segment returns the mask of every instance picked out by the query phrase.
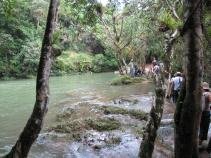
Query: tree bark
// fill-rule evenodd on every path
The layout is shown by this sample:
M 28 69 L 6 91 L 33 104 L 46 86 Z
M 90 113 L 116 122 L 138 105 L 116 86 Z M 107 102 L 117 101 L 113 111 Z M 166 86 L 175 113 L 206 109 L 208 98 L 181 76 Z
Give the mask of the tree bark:
M 155 107 L 153 106 L 150 112 L 150 115 L 147 123 L 146 128 L 143 135 L 143 139 L 140 146 L 139 157 L 140 158 L 151 158 L 154 148 L 154 143 L 157 135 L 157 131 L 160 125 L 161 119 L 162 118 L 164 101 L 165 93 L 162 87 L 162 84 L 161 79 L 157 82 L 156 83 L 156 87 L 155 92 L 156 94 Z
M 25 127 L 19 137 L 16 143 L 11 150 L 5 157 L 6 158 L 26 158 L 33 143 L 36 139 L 38 136 L 41 130 L 43 123 L 45 114 L 47 113 L 48 107 L 47 107 L 49 100 L 49 77 L 51 68 L 52 56 L 53 58 L 52 51 L 52 43 L 53 33 L 56 22 L 59 2 L 59 0 L 51 0 L 49 8 L 47 21 L 45 33 L 43 40 L 40 59 L 37 76 L 36 95 L 36 99 L 33 111 Z
M 170 71 L 170 61 L 172 57 L 172 49 L 174 44 L 176 40 L 179 36 L 178 35 L 178 29 L 176 29 L 173 33 L 169 34 L 170 33 L 166 34 L 165 43 L 164 62 L 165 71 L 168 73 L 172 73 Z
M 201 102 L 201 86 L 202 70 L 201 66 L 200 57 L 203 51 L 202 41 L 203 37 L 202 32 L 202 0 L 186 0 L 185 3 L 186 11 L 185 18 L 185 22 L 183 30 L 186 48 L 187 48 L 185 55 L 186 60 L 185 71 L 185 77 L 186 79 L 184 83 L 185 84 L 181 95 L 178 102 L 177 101 L 177 106 L 175 114 L 175 158 L 198 158 L 198 128 L 200 117 L 201 110 L 200 106 Z
M 204 68 L 204 79 L 211 84 L 211 34 L 209 33 L 211 29 L 211 0 L 207 0 L 205 4 L 205 11 L 204 11 L 206 15 L 205 15 L 206 17 L 204 19 L 204 28 L 203 28 L 206 41 L 207 41 L 206 47 L 206 51 L 204 55 L 204 60 L 205 58 L 204 65 L 205 65 Z

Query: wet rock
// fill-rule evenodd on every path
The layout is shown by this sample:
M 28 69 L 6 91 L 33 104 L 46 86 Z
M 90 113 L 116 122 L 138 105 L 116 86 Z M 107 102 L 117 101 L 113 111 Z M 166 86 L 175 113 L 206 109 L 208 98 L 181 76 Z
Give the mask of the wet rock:
M 121 85 L 126 85 L 134 83 L 138 83 L 148 80 L 146 78 L 142 77 L 132 77 L 125 75 L 121 76 L 120 76 L 116 78 L 111 81 L 111 85 L 116 85 L 114 86 Z
M 111 106 L 118 107 L 125 109 L 138 110 L 145 111 L 143 112 L 149 113 L 150 110 L 153 104 L 153 97 L 151 95 L 141 96 L 141 97 L 137 95 L 132 95 L 128 96 L 125 96 L 120 98 L 114 99 L 113 100 L 113 101 L 108 103 L 107 105 Z
M 174 128 L 170 127 L 160 127 L 157 132 L 158 137 L 164 138 L 171 137 L 174 133 Z
M 76 142 L 70 144 L 69 150 L 68 153 L 69 157 L 86 158 L 100 158 L 98 157 L 105 158 L 137 158 L 139 149 L 140 139 L 138 139 L 133 135 L 129 132 L 122 132 L 118 130 L 109 132 L 99 132 L 95 131 L 91 130 L 93 131 L 89 131 L 84 135 L 86 135 L 81 142 L 76 143 Z
M 137 119 L 142 120 L 147 120 L 148 116 L 147 118 L 148 114 L 147 113 L 139 110 L 131 110 L 118 107 L 106 106 L 102 106 L 104 107 L 101 107 L 104 112 L 104 114 L 117 114 L 128 115 Z
M 65 149 L 65 157 L 90 158 L 100 157 L 105 158 L 118 158 L 122 157 L 127 158 L 137 158 L 140 143 L 140 139 L 143 131 L 143 126 L 145 126 L 147 117 L 147 113 L 140 110 L 142 107 L 150 109 L 152 100 L 152 98 L 148 96 L 131 95 L 131 96 L 122 97 L 116 100 L 116 106 L 114 106 L 114 102 L 110 100 L 103 104 L 99 104 L 93 100 L 84 102 L 85 101 L 79 101 L 74 104 L 70 105 L 66 104 L 67 105 L 57 117 L 57 121 L 55 125 L 51 127 L 51 131 L 53 131 L 66 134 L 66 141 L 72 141 L 67 149 Z

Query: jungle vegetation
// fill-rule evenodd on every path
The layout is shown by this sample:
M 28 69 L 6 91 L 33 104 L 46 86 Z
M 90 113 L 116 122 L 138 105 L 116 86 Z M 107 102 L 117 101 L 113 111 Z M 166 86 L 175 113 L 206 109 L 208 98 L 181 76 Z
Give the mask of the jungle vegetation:
M 83 72 L 101 72 L 118 70 L 122 73 L 125 65 L 132 59 L 141 66 L 151 62 L 153 56 L 163 62 L 167 73 L 171 74 L 177 71 L 184 71 L 185 75 L 185 80 L 180 102 L 178 101 L 175 116 L 175 128 L 176 132 L 175 143 L 175 157 L 185 157 L 189 158 L 198 157 L 197 144 L 197 126 L 199 119 L 201 96 L 200 83 L 204 80 L 210 83 L 211 79 L 210 74 L 211 40 L 211 22 L 210 1 L 174 0 L 126 0 L 122 1 L 116 0 L 110 0 L 105 6 L 95 0 L 61 0 L 59 9 L 58 6 L 58 0 L 9 0 L 5 1 L 0 1 L 0 75 L 0 79 L 15 78 L 27 78 L 37 75 L 37 95 L 34 110 L 26 126 L 9 155 L 14 155 L 18 153 L 20 157 L 26 157 L 32 144 L 37 137 L 41 129 L 43 120 L 47 111 L 48 99 L 48 83 L 49 75 L 59 75 Z M 22 139 L 28 136 L 31 141 L 27 143 Z M 47 11 L 50 1 L 50 7 Z

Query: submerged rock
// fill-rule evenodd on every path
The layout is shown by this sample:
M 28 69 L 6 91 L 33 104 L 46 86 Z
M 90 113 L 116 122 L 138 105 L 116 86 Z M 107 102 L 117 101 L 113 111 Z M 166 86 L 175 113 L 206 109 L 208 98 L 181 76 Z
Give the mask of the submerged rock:
M 117 114 L 128 115 L 137 119 L 142 120 L 147 120 L 148 113 L 144 112 L 140 110 L 133 110 L 133 109 L 131 110 L 118 107 L 110 106 L 104 106 L 102 107 L 101 107 L 104 112 L 104 114 L 108 115 L 109 114 Z
M 125 75 L 123 76 L 121 76 L 112 80 L 111 83 L 111 85 L 126 85 L 134 83 L 139 83 L 146 80 L 145 78 L 141 77 L 135 77 L 133 78 L 129 76 Z
M 113 100 L 121 100 L 116 105 L 110 100 L 101 104 L 93 104 L 90 102 L 78 102 L 72 105 L 65 104 L 65 108 L 57 115 L 55 125 L 49 128 L 48 131 L 53 131 L 57 133 L 62 133 L 66 134 L 66 142 L 70 142 L 68 148 L 65 148 L 65 152 L 64 157 L 89 158 L 98 158 L 100 157 L 105 158 L 109 157 L 110 158 L 137 158 L 139 149 L 140 141 L 143 131 L 143 127 L 145 126 L 148 114 L 145 108 L 145 112 L 141 110 L 143 106 L 144 108 L 151 107 L 151 97 L 141 97 L 137 95 L 133 95 L 115 99 Z M 142 102 L 147 102 L 147 104 L 141 106 Z M 124 105 L 128 102 L 128 106 Z M 122 105 L 119 107 L 117 106 Z

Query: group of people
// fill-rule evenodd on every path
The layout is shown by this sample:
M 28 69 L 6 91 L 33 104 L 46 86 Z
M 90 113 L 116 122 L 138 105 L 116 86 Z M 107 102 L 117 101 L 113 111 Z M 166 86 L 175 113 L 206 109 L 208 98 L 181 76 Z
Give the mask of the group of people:
M 163 64 L 158 62 L 156 59 L 157 58 L 153 58 L 152 62 L 151 64 L 147 64 L 150 66 L 148 68 L 147 65 L 143 68 L 141 70 L 140 67 L 135 63 L 134 62 L 132 58 L 130 62 L 128 65 L 129 70 L 128 71 L 130 76 L 133 77 L 144 75 L 148 76 L 146 77 L 152 76 L 150 77 L 159 75 L 163 66 Z
M 211 110 L 211 94 L 210 90 L 209 85 L 207 82 L 203 82 L 201 88 L 202 86 L 202 95 L 201 114 L 200 119 L 199 138 L 199 145 L 201 145 L 205 139 L 206 140 L 207 140 L 208 134 L 209 126 L 211 119 L 210 120 Z M 182 84 L 184 80 L 183 74 L 180 72 L 176 72 L 173 76 L 169 81 L 169 84 L 167 92 L 167 98 L 171 100 L 174 104 L 177 102 L 182 86 Z M 161 70 L 161 66 L 160 66 L 155 58 L 154 58 L 151 65 L 152 65 L 151 70 L 152 74 L 155 76 L 159 75 Z M 141 72 L 138 68 L 133 62 L 133 60 L 131 60 L 130 64 L 129 62 L 130 71 L 130 75 L 133 77 L 137 75 L 141 74 Z M 207 149 L 208 152 L 211 152 L 211 138 L 210 138 Z
M 129 68 L 129 73 L 131 77 L 134 77 L 142 75 L 142 72 L 138 66 L 138 65 L 133 62 L 133 59 L 131 59 L 130 63 L 128 65 L 130 69 Z
M 159 75 L 160 71 L 160 67 L 156 59 L 154 58 L 152 62 L 152 72 L 154 76 L 155 76 Z
M 211 108 L 211 94 L 210 90 L 209 85 L 207 82 L 203 82 L 201 86 L 202 88 L 201 108 L 200 124 L 199 129 L 199 146 L 201 146 L 203 142 L 203 141 L 207 140 L 208 136 L 208 132 L 211 119 L 210 120 Z M 176 103 L 179 96 L 180 91 L 182 86 L 183 78 L 181 73 L 179 72 L 178 72 L 174 74 L 170 81 L 170 94 L 167 90 L 167 98 L 172 98 L 173 103 Z M 210 137 L 207 149 L 208 152 L 211 152 L 211 139 Z
M 202 145 L 204 140 L 207 140 L 208 136 L 208 132 L 211 119 L 210 120 L 211 110 L 211 92 L 209 86 L 210 85 L 206 82 L 203 82 L 201 86 L 202 88 L 201 108 L 201 112 L 199 130 L 199 146 L 201 146 Z M 167 91 L 167 98 L 172 100 L 174 104 L 177 102 L 182 85 L 183 79 L 184 81 L 182 73 L 178 72 L 174 74 L 174 76 L 170 79 L 169 86 L 169 87 Z M 208 152 L 211 152 L 211 139 L 210 137 L 207 149 Z

